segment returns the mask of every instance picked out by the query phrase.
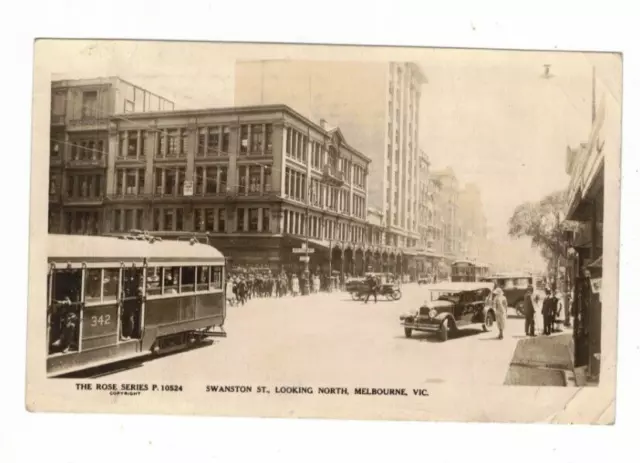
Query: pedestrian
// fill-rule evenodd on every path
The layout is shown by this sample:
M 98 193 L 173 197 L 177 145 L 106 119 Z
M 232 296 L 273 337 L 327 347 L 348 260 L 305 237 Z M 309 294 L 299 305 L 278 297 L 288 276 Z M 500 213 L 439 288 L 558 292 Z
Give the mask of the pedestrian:
M 545 290 L 545 297 L 543 301 L 542 307 L 542 311 L 544 327 L 543 331 L 544 335 L 550 335 L 554 330 L 554 324 L 557 311 L 557 299 L 548 286 Z
M 533 288 L 530 284 L 527 288 L 524 298 L 525 329 L 525 336 L 536 336 L 535 331 L 535 312 L 536 314 L 533 292 Z
M 373 295 L 374 299 L 374 301 L 377 305 L 377 300 L 378 284 L 374 276 L 370 275 L 367 278 L 367 285 L 368 289 L 366 297 L 364 303 L 368 303 L 368 301 L 371 295 Z
M 506 326 L 507 314 L 507 307 L 508 305 L 506 297 L 505 297 L 502 289 L 499 287 L 494 290 L 494 296 L 493 305 L 494 311 L 496 315 L 496 320 L 499 332 L 498 339 L 503 340 L 504 331 Z
M 299 283 L 298 277 L 295 275 L 294 274 L 291 281 L 292 291 L 294 297 L 299 295 L 300 288 Z

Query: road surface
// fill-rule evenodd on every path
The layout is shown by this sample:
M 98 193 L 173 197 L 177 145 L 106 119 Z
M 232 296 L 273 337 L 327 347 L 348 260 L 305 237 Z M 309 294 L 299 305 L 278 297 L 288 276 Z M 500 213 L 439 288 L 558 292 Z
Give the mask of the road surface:
M 158 358 L 146 360 L 132 368 L 106 372 L 110 380 L 132 382 L 173 382 L 182 377 L 188 377 L 192 380 L 205 380 L 211 384 L 283 384 L 342 385 L 382 384 L 403 387 L 408 384 L 451 383 L 482 385 L 503 385 L 517 341 L 523 338 L 523 319 L 509 317 L 505 339 L 496 340 L 497 331 L 483 333 L 480 327 L 465 329 L 444 343 L 438 341 L 437 336 L 415 332 L 411 338 L 405 338 L 398 315 L 417 308 L 427 297 L 425 288 L 412 284 L 403 285 L 403 298 L 398 301 L 379 300 L 378 304 L 355 301 L 345 292 L 298 297 L 254 299 L 243 306 L 229 307 L 225 329 L 229 335 L 203 347 Z

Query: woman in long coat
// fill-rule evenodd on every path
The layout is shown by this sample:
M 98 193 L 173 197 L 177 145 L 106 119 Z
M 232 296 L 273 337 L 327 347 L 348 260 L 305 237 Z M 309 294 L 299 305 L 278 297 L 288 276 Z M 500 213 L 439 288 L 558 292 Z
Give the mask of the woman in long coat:
M 507 317 L 507 300 L 503 293 L 502 289 L 498 287 L 494 292 L 495 295 L 493 303 L 494 307 L 494 311 L 496 315 L 496 320 L 499 332 L 498 339 L 503 339 L 503 333 L 505 329 Z

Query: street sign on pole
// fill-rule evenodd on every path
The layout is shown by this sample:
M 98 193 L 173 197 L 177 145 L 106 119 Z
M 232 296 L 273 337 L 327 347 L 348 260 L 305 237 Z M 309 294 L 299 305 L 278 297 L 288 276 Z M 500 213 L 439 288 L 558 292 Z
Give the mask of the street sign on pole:
M 300 256 L 299 258 L 300 262 L 309 262 L 310 258 L 309 256 Z
M 304 254 L 309 253 L 307 254 L 312 254 L 315 252 L 313 248 L 306 248 L 302 247 L 300 248 L 293 248 L 293 253 L 298 254 Z

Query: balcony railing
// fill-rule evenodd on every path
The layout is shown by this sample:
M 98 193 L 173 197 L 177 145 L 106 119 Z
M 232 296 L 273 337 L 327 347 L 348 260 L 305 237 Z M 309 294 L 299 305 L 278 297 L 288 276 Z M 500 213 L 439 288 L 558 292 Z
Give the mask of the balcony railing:
M 91 158 L 79 159 L 67 158 L 67 166 L 76 168 L 89 167 L 89 168 L 94 167 L 106 167 L 106 155 L 102 157 Z
M 89 116 L 83 116 L 79 119 L 71 119 L 69 122 L 69 126 L 73 127 L 96 126 L 108 125 L 108 118 Z
M 324 166 L 323 173 L 323 180 L 327 183 L 339 186 L 345 183 L 345 175 L 343 171 L 339 171 L 329 164 Z

